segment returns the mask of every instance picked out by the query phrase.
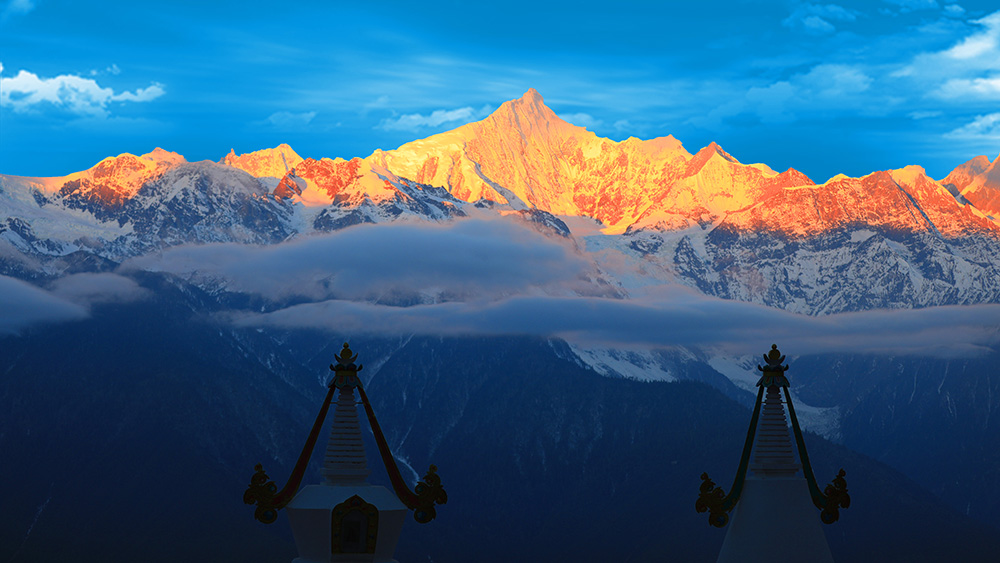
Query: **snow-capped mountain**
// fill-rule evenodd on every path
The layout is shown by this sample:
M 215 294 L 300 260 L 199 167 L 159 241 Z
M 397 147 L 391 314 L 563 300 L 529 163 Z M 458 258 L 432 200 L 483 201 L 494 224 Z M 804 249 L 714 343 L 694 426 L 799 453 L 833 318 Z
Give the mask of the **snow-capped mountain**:
M 293 214 L 291 208 L 274 199 L 258 180 L 238 169 L 209 162 L 188 163 L 181 156 L 159 150 L 139 157 L 127 154 L 104 160 L 92 169 L 61 178 L 23 178 L 8 176 L 0 177 L 0 197 L 7 219 L 0 227 L 0 240 L 28 256 L 57 259 L 81 251 L 112 260 L 139 255 L 154 249 L 185 243 L 234 242 L 262 244 L 280 242 L 295 232 L 290 227 Z
M 958 192 L 962 200 L 970 203 L 982 212 L 990 216 L 995 220 L 1000 220 L 1000 155 L 990 163 L 987 157 L 980 155 L 958 167 L 944 179 L 940 182 L 954 192 Z
M 939 183 L 918 166 L 877 172 L 858 178 L 837 176 L 819 185 L 792 168 L 779 174 L 764 164 L 743 164 L 714 143 L 692 154 L 674 137 L 613 142 L 560 119 L 533 89 L 521 98 L 507 102 L 485 119 L 387 151 L 378 150 L 366 158 L 304 159 L 287 145 L 240 155 L 232 151 L 218 162 L 189 163 L 179 155 L 159 149 L 142 156 L 125 154 L 103 160 L 89 170 L 58 178 L 29 178 L 0 175 L 0 239 L 5 273 L 40 270 L 52 276 L 65 268 L 66 257 L 81 253 L 114 262 L 176 244 L 222 242 L 265 244 L 362 223 L 378 223 L 406 218 L 440 222 L 477 213 L 520 216 L 556 235 L 574 235 L 583 252 L 609 249 L 650 266 L 644 276 L 627 275 L 608 263 L 601 265 L 610 280 L 625 290 L 674 280 L 713 295 L 813 314 L 872 308 L 1000 302 L 1000 225 L 995 218 L 1000 200 L 999 163 L 980 156 L 962 165 Z M 596 221 L 595 229 L 573 232 L 565 223 L 577 217 Z
M 281 144 L 273 149 L 266 149 L 240 155 L 236 155 L 234 150 L 221 159 L 220 163 L 242 170 L 258 178 L 268 177 L 281 178 L 290 170 L 299 165 L 304 160 L 288 144 Z

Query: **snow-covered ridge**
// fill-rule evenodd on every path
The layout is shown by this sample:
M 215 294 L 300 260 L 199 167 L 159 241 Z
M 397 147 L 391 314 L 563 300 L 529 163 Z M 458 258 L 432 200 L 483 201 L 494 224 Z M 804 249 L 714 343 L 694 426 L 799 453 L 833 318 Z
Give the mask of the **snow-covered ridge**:
M 282 178 L 302 162 L 303 158 L 298 155 L 288 144 L 281 144 L 272 149 L 265 149 L 239 155 L 233 150 L 221 159 L 220 163 L 242 170 L 257 178 L 271 177 L 276 178 Z
M 970 204 L 985 215 L 990 217 L 994 220 L 1000 220 L 1000 155 L 991 162 L 986 156 L 980 155 L 959 166 L 940 182 L 952 193 L 958 192 L 959 199 Z
M 996 163 L 980 156 L 962 165 L 940 183 L 933 180 L 917 165 L 855 178 L 839 175 L 818 186 L 793 168 L 779 174 L 765 164 L 744 165 L 714 142 L 692 155 L 671 135 L 644 141 L 633 137 L 617 143 L 564 121 L 548 108 L 534 88 L 516 100 L 508 101 L 483 120 L 363 158 L 303 159 L 288 144 L 238 155 L 232 149 L 219 163 L 254 176 L 272 197 L 305 207 L 388 205 L 413 199 L 403 186 L 424 186 L 446 191 L 454 201 L 506 206 L 515 210 L 536 209 L 556 215 L 588 217 L 600 221 L 606 234 L 680 230 L 699 225 L 702 229 L 722 225 L 741 230 L 766 230 L 800 238 L 860 226 L 906 232 L 931 232 L 950 237 L 1000 232 L 995 219 L 1000 212 L 1000 172 Z M 60 178 L 8 178 L 7 183 L 54 198 L 76 197 L 78 205 L 119 207 L 139 193 L 140 189 L 172 168 L 187 164 L 182 156 L 159 149 L 139 157 L 127 154 L 107 158 L 88 170 Z
M 818 186 L 794 168 L 778 173 L 764 164 L 744 165 L 714 142 L 692 155 L 673 137 L 615 142 L 561 120 L 533 89 L 519 99 L 507 102 L 485 119 L 363 158 L 303 158 L 287 145 L 239 155 L 232 151 L 218 162 L 189 163 L 180 155 L 159 149 L 140 156 L 125 154 L 105 159 L 92 168 L 60 178 L 29 178 L 0 175 L 0 243 L 42 262 L 82 251 L 113 262 L 174 244 L 216 242 L 267 244 L 358 224 L 404 220 L 447 221 L 475 213 L 524 219 L 547 234 L 576 239 L 623 291 L 638 291 L 667 282 L 683 283 L 708 294 L 814 314 L 875 307 L 896 307 L 1000 301 L 1000 228 L 992 212 L 983 210 L 998 191 L 998 161 L 977 156 L 938 183 L 917 165 L 853 178 L 839 175 Z

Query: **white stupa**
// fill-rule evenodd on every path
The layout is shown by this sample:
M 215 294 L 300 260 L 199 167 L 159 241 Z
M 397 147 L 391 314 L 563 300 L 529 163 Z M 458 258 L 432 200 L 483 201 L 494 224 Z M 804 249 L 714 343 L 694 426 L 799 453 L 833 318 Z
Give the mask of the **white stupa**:
M 763 374 L 758 384 L 759 390 L 739 468 L 730 493 L 726 496 L 704 473 L 699 499 L 695 506 L 698 512 L 710 511 L 710 524 L 721 527 L 729 521 L 728 513 L 732 511 L 732 520 L 718 559 L 720 563 L 750 563 L 780 561 L 784 563 L 832 563 L 833 559 L 820 522 L 832 523 L 839 518 L 839 507 L 847 508 L 849 503 L 843 469 L 823 493 L 816 484 L 788 390 L 788 381 L 784 374 L 788 367 L 780 365 L 784 358 L 774 345 L 771 352 L 764 356 L 768 367 L 758 367 Z M 787 405 L 799 455 L 796 459 L 785 411 Z M 785 401 L 780 396 L 784 387 Z
M 286 507 L 299 555 L 292 563 L 324 563 L 335 562 L 395 563 L 393 555 L 408 509 L 414 509 L 417 522 L 427 523 L 436 516 L 433 505 L 445 503 L 447 499 L 434 465 L 412 493 L 406 486 L 393 459 L 357 374 L 363 368 L 353 363 L 356 357 L 345 343 L 337 364 L 330 367 L 335 373 L 325 401 L 287 485 L 278 493 L 259 464 L 244 498 L 245 503 L 258 505 L 255 517 L 266 524 L 275 521 L 278 509 Z M 367 482 L 369 471 L 358 416 L 355 389 L 359 392 L 377 443 L 395 492 Z M 322 470 L 323 481 L 296 492 L 335 392 L 339 392 Z

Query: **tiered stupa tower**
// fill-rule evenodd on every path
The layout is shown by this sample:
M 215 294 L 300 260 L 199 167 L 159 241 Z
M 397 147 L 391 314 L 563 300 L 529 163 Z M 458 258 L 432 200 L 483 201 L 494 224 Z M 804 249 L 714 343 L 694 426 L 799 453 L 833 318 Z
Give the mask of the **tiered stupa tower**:
M 719 563 L 740 562 L 748 563 L 779 561 L 787 563 L 813 563 L 832 562 L 833 558 L 819 522 L 830 524 L 839 519 L 839 509 L 850 505 L 843 468 L 822 493 L 816 483 L 788 388 L 790 384 L 784 373 L 788 368 L 777 346 L 773 345 L 771 351 L 764 356 L 767 365 L 757 367 L 763 373 L 757 384 L 759 388 L 736 478 L 728 496 L 704 473 L 696 508 L 698 512 L 709 512 L 709 523 L 717 527 L 725 526 L 732 510 L 732 523 L 727 533 L 718 559 Z M 789 431 L 789 418 L 799 456 L 796 460 Z M 818 519 L 815 510 L 822 510 Z
M 259 463 L 244 496 L 244 503 L 257 505 L 254 518 L 264 523 L 275 522 L 279 508 L 286 508 L 300 556 L 293 563 L 348 562 L 391 563 L 407 509 L 414 510 L 414 519 L 425 524 L 436 516 L 434 505 L 447 502 L 447 496 L 433 465 L 412 492 L 406 485 L 391 454 L 358 375 L 364 367 L 353 362 L 357 357 L 345 342 L 337 364 L 329 367 L 335 374 L 326 397 L 301 454 L 285 487 L 279 493 Z M 354 390 L 359 393 L 395 494 L 384 487 L 367 483 L 369 472 L 358 416 Z M 297 491 L 335 392 L 339 392 L 321 474 L 324 481 Z

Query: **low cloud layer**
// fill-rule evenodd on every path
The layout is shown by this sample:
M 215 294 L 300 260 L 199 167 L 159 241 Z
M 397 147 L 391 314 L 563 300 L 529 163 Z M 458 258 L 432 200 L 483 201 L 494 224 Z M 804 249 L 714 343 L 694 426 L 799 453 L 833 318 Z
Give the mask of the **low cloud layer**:
M 128 261 L 114 274 L 79 274 L 60 278 L 44 290 L 11 278 L 0 278 L 0 306 L 4 311 L 0 333 L 16 332 L 33 324 L 76 320 L 86 317 L 93 304 L 144 299 L 150 294 L 128 276 L 139 271 L 168 272 L 207 287 L 260 296 L 272 304 L 265 310 L 232 310 L 218 314 L 221 321 L 243 327 L 268 327 L 386 335 L 483 336 L 524 335 L 560 338 L 585 347 L 639 350 L 678 347 L 741 355 L 778 343 L 788 354 L 855 353 L 969 358 L 1000 349 L 1000 305 L 951 306 L 906 310 L 882 310 L 811 317 L 751 303 L 714 298 L 675 283 L 643 287 L 627 298 L 625 291 L 602 280 L 599 267 L 569 242 L 545 236 L 517 219 L 497 220 L 464 219 L 441 225 L 414 224 L 364 225 L 266 247 L 225 244 L 178 247 Z M 601 254 L 605 268 L 611 263 Z
M 710 349 L 741 355 L 778 341 L 785 350 L 796 355 L 822 353 L 868 353 L 948 357 L 968 357 L 986 353 L 1000 345 L 1000 305 L 954 306 L 912 310 L 875 311 L 814 317 L 742 302 L 712 298 L 679 288 L 669 300 L 627 300 L 591 297 L 515 297 L 492 303 L 448 303 L 403 307 L 341 301 L 302 304 L 266 314 L 239 313 L 229 317 L 236 325 L 319 329 L 341 332 L 400 335 L 531 335 L 560 338 L 588 346 L 638 349 L 680 347 Z
M 12 334 L 35 325 L 80 320 L 87 316 L 87 308 L 61 298 L 25 282 L 5 276 L 0 275 L 0 334 Z
M 89 316 L 92 305 L 114 302 L 129 302 L 149 298 L 152 294 L 129 278 L 114 274 L 103 273 L 99 274 L 74 274 L 57 279 L 44 289 L 14 278 L 0 275 L 0 334 L 15 334 L 32 326 L 83 320 Z
M 54 296 L 85 307 L 89 307 L 93 304 L 115 302 L 130 302 L 147 298 L 151 295 L 149 291 L 141 287 L 132 279 L 119 275 L 107 273 L 84 273 L 66 276 L 55 281 L 48 288 Z
M 407 224 L 363 225 L 325 235 L 308 237 L 275 246 L 255 247 L 233 244 L 176 247 L 157 254 L 134 259 L 123 265 L 123 271 L 137 270 L 166 271 L 195 281 L 212 283 L 230 290 L 256 294 L 274 300 L 297 297 L 318 300 L 330 298 L 376 300 L 397 295 L 425 294 L 436 298 L 457 299 L 488 298 L 547 289 L 556 292 L 563 286 L 576 286 L 590 264 L 575 254 L 568 244 L 550 239 L 515 221 L 489 220 L 461 220 L 445 225 Z
M 465 219 L 442 225 L 411 224 L 365 225 L 269 247 L 253 247 L 229 244 L 180 247 L 127 262 L 120 272 L 139 270 L 163 271 L 226 290 L 254 294 L 270 300 L 275 308 L 268 311 L 231 311 L 222 315 L 223 321 L 246 327 L 298 328 L 387 335 L 530 335 L 561 338 L 583 346 L 640 349 L 682 346 L 741 354 L 777 342 L 790 353 L 863 353 L 961 357 L 980 355 L 1000 346 L 1000 305 L 961 306 L 809 316 L 749 303 L 713 298 L 679 284 L 645 287 L 629 299 L 622 290 L 604 284 L 590 256 L 514 220 Z

